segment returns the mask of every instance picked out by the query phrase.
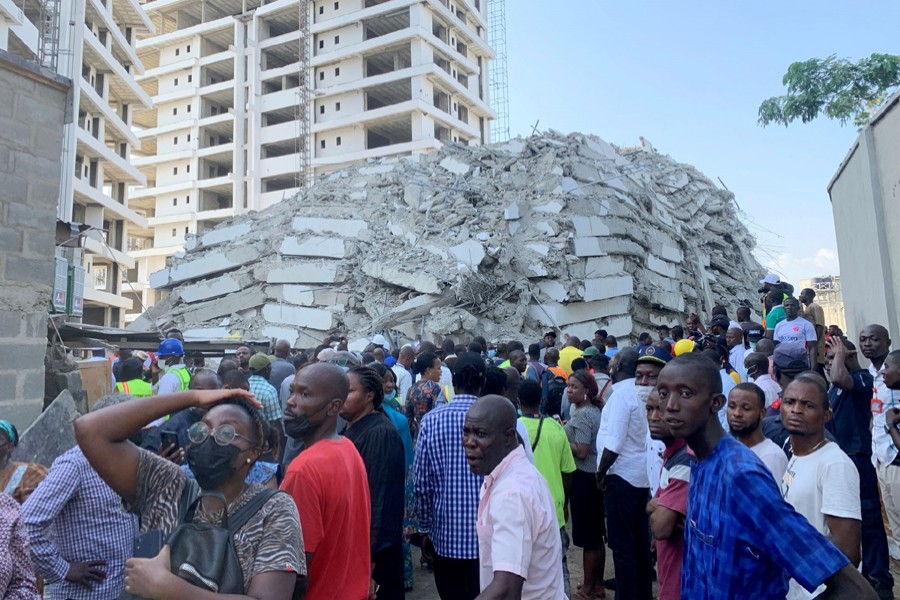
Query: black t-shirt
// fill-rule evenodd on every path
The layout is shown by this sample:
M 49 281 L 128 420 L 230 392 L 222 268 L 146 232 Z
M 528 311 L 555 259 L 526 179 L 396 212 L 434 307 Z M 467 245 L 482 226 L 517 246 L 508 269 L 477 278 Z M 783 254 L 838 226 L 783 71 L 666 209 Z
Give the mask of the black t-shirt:
M 833 413 L 833 417 L 826 425 L 826 429 L 832 432 L 841 448 L 848 455 L 856 454 L 868 456 L 872 455 L 871 409 L 874 381 L 868 370 L 862 369 L 851 372 L 853 390 L 843 390 L 834 386 L 829 390 L 828 397 Z

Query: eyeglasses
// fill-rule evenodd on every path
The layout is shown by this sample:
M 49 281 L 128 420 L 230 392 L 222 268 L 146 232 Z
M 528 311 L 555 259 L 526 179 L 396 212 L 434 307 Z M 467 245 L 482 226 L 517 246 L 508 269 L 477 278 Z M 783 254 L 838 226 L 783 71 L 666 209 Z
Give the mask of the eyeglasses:
M 240 438 L 252 443 L 250 439 L 237 433 L 234 427 L 229 424 L 224 424 L 212 429 L 201 420 L 192 425 L 187 432 L 189 440 L 194 444 L 198 445 L 204 442 L 209 436 L 211 432 L 214 440 L 219 446 L 226 446 L 232 443 L 235 438 Z

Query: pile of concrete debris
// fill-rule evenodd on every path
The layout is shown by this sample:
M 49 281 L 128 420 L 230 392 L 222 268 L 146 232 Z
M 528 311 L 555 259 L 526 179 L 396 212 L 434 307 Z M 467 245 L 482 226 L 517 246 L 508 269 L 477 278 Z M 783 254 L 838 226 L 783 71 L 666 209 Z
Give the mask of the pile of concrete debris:
M 188 338 L 285 338 L 307 348 L 336 330 L 358 340 L 383 331 L 395 340 L 483 334 L 487 339 L 536 338 L 548 328 L 590 338 L 598 327 L 626 338 L 659 324 L 682 323 L 687 312 L 707 313 L 714 303 L 735 306 L 753 301 L 761 268 L 751 254 L 755 241 L 738 218 L 732 193 L 717 186 L 691 166 L 678 163 L 648 147 L 620 150 L 592 135 L 550 133 L 491 146 L 471 147 L 448 145 L 437 153 L 373 161 L 323 176 L 307 191 L 261 212 L 245 214 L 186 241 L 186 252 L 150 278 L 154 288 L 172 290 L 166 299 L 132 324 L 132 329 L 178 326 Z

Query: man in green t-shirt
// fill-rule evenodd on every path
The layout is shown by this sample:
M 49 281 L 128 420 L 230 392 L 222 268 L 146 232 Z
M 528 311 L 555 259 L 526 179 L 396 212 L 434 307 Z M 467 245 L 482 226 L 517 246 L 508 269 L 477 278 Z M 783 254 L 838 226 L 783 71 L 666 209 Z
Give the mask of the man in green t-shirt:
M 769 339 L 773 339 L 774 331 L 777 324 L 786 319 L 786 314 L 782 305 L 783 299 L 783 292 L 775 290 L 768 293 L 765 298 L 767 312 L 765 320 L 766 330 L 766 335 Z
M 562 559 L 565 591 L 567 596 L 571 597 L 566 553 L 569 545 L 569 538 L 566 530 L 568 494 L 571 482 L 571 475 L 576 468 L 570 445 L 562 426 L 555 419 L 539 414 L 542 394 L 540 384 L 532 380 L 521 381 L 518 390 L 518 400 L 523 416 L 519 419 L 527 428 L 529 439 L 525 442 L 530 444 L 534 453 L 534 465 L 547 482 L 551 495 L 555 503 L 562 544 Z

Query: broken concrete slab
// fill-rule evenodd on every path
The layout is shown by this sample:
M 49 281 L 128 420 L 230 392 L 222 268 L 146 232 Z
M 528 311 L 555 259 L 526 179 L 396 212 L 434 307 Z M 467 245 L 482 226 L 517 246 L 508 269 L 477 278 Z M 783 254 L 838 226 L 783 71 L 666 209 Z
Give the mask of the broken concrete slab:
M 248 278 L 243 278 L 236 275 L 226 275 L 221 277 L 199 281 L 190 285 L 180 288 L 178 293 L 183 302 L 192 303 L 222 296 L 239 291 L 246 285 L 250 283 Z
M 457 261 L 476 271 L 486 256 L 483 245 L 477 241 L 473 240 L 469 240 L 448 249 Z
M 368 262 L 362 265 L 363 272 L 367 275 L 393 285 L 414 290 L 426 294 L 440 294 L 442 287 L 437 279 L 421 272 L 414 273 L 395 267 L 376 262 Z
M 266 304 L 262 310 L 262 315 L 266 322 L 287 325 L 292 325 L 303 328 L 325 330 L 331 329 L 334 325 L 334 314 L 328 310 L 282 304 Z
M 292 221 L 292 227 L 295 232 L 332 233 L 346 237 L 355 238 L 359 236 L 362 231 L 367 229 L 368 225 L 364 220 L 356 219 L 342 219 L 317 217 L 295 216 Z
M 629 274 L 624 276 L 614 276 L 586 279 L 584 281 L 585 290 L 583 298 L 585 302 L 599 300 L 603 300 L 620 296 L 629 296 L 634 292 L 633 279 Z
M 267 283 L 335 283 L 339 281 L 339 273 L 337 264 L 329 264 L 300 261 L 284 261 L 281 266 L 269 269 L 264 279 Z
M 331 258 L 339 259 L 345 257 L 346 251 L 344 240 L 340 238 L 329 238 L 317 236 L 313 236 L 301 239 L 295 236 L 287 236 L 283 241 L 278 251 L 284 256 L 312 257 Z
M 20 434 L 20 440 L 11 457 L 13 461 L 37 463 L 49 467 L 56 458 L 73 447 L 76 443 L 73 423 L 80 415 L 76 407 L 74 399 L 68 390 L 63 390 L 56 398 L 25 431 Z

